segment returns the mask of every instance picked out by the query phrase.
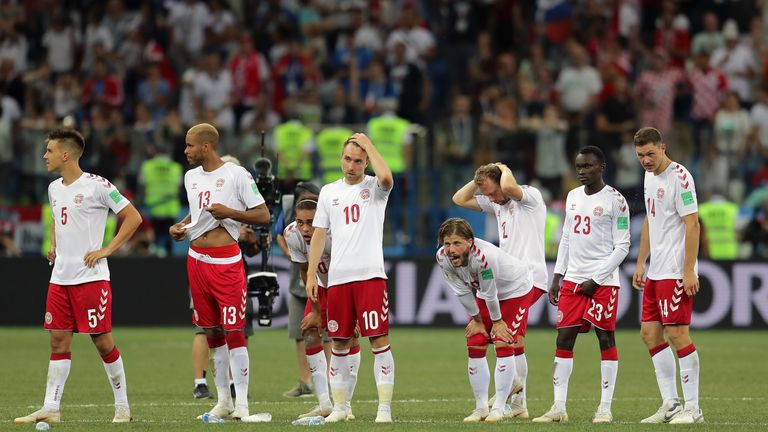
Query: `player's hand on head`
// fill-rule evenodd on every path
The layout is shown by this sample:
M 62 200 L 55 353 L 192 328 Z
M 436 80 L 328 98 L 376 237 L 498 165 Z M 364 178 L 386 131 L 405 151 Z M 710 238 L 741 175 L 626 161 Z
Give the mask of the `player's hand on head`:
M 204 209 L 209 212 L 215 219 L 219 220 L 229 218 L 231 210 L 230 208 L 219 203 L 214 203 Z
M 110 254 L 103 248 L 98 250 L 87 253 L 84 257 L 84 261 L 87 267 L 91 268 L 95 266 L 101 258 L 106 258 Z
M 488 334 L 483 323 L 476 321 L 473 318 L 466 327 L 465 332 L 465 338 L 469 338 L 477 334 L 480 334 L 488 337 Z
M 695 296 L 699 290 L 699 282 L 698 278 L 694 272 L 684 272 L 683 281 L 683 287 L 685 292 L 691 297 Z
M 372 143 L 368 136 L 362 133 L 356 133 L 352 135 L 351 140 L 354 142 L 364 150 L 367 150 L 368 146 L 372 145 Z

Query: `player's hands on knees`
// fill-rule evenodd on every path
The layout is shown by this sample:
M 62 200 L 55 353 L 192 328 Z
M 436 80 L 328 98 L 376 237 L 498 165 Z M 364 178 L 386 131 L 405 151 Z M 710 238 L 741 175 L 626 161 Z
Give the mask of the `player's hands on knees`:
M 465 338 L 469 339 L 471 337 L 477 334 L 480 334 L 484 336 L 488 337 L 488 334 L 483 323 L 476 321 L 473 318 L 466 327 L 465 332 Z
M 310 311 L 302 320 L 300 326 L 302 333 L 314 328 L 317 329 L 321 328 L 321 324 L 320 315 L 314 311 Z
M 219 203 L 214 203 L 204 209 L 209 212 L 215 219 L 219 220 L 231 217 L 232 212 L 230 208 Z
M 105 258 L 111 254 L 102 248 L 98 250 L 87 253 L 84 257 L 84 261 L 87 267 L 91 268 L 95 266 L 100 259 Z
M 313 302 L 318 302 L 317 293 L 317 282 L 315 278 L 308 276 L 306 284 L 306 290 L 308 298 Z
M 172 225 L 169 229 L 169 233 L 172 238 L 177 241 L 180 241 L 184 239 L 186 235 L 186 230 L 183 223 L 179 223 Z
M 691 297 L 695 296 L 699 290 L 699 282 L 698 278 L 694 272 L 690 271 L 685 271 L 683 277 L 683 287 L 685 292 Z
M 491 338 L 498 339 L 506 343 L 511 344 L 515 343 L 515 336 L 512 331 L 508 328 L 507 324 L 503 320 L 499 320 L 494 322 L 492 327 L 491 334 Z
M 638 265 L 633 276 L 632 281 L 632 285 L 635 289 L 643 291 L 644 286 L 644 277 L 645 269 L 643 265 Z
M 53 247 L 49 249 L 47 255 L 47 259 L 49 263 L 51 265 L 55 263 L 56 255 L 55 247 L 54 249 Z
M 592 297 L 599 286 L 593 279 L 589 279 L 589 280 L 583 282 L 579 285 L 581 290 L 581 293 L 587 296 Z

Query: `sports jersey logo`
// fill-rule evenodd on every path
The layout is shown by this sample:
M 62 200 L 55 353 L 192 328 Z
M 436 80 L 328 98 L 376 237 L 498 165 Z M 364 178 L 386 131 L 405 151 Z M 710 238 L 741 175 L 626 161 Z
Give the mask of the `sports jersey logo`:
M 216 182 L 216 188 L 220 188 L 224 185 L 225 181 L 223 178 L 218 178 Z
M 600 206 L 598 206 L 593 209 L 593 214 L 595 217 L 599 217 L 603 215 L 604 211 L 604 209 Z
M 665 190 L 662 188 L 658 188 L 657 192 L 656 194 L 658 199 L 663 199 L 663 198 L 665 194 Z
M 77 205 L 81 205 L 84 199 L 84 198 L 83 194 L 77 194 L 74 198 L 74 203 Z
M 576 206 L 576 204 L 575 203 L 571 204 L 569 211 L 570 210 L 575 210 Z
M 559 324 L 563 319 L 563 312 L 560 310 L 558 310 L 557 317 L 557 323 Z
M 193 190 L 197 189 L 197 183 L 192 183 L 191 189 Z
M 332 202 L 332 206 L 335 206 L 339 205 L 339 199 L 337 198 L 333 198 Z
M 328 330 L 330 332 L 334 332 L 338 331 L 339 326 L 336 320 L 329 320 L 327 324 Z
M 51 312 L 46 312 L 45 317 L 45 323 L 47 324 L 51 324 L 52 322 L 52 316 Z
M 367 187 L 366 189 L 363 189 L 360 193 L 360 197 L 364 200 L 368 200 L 370 197 L 370 191 Z

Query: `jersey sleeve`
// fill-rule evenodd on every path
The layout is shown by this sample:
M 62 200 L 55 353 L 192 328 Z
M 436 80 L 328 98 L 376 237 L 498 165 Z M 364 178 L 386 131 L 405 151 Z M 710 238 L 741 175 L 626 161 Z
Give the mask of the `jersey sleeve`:
M 675 207 L 679 216 L 682 217 L 698 212 L 698 205 L 694 182 L 693 178 L 687 170 L 682 166 L 677 163 L 674 169 L 674 174 L 677 176 L 676 185 Z
M 490 316 L 493 321 L 497 321 L 502 318 L 498 296 L 498 291 L 496 281 L 497 276 L 494 272 L 494 269 L 498 270 L 498 254 L 487 254 L 481 251 L 477 258 L 477 263 L 480 287 L 479 285 L 478 291 L 482 293 L 489 311 Z
M 602 262 L 602 264 L 592 278 L 597 284 L 602 285 L 611 278 L 613 274 L 629 253 L 630 242 L 629 210 L 625 198 L 613 188 L 612 192 L 614 199 L 613 203 L 611 236 L 613 243 L 613 250 L 607 259 Z
M 304 241 L 302 237 L 298 235 L 295 224 L 291 224 L 282 231 L 287 244 L 291 261 L 299 264 L 308 262 L 306 254 L 304 254 L 298 241 Z
M 375 193 L 375 197 L 380 200 L 387 200 L 390 194 L 394 188 L 394 186 L 388 190 L 383 189 L 379 182 L 378 177 L 373 177 L 373 188 Z
M 569 259 L 569 246 L 571 227 L 571 218 L 566 210 L 564 219 L 561 238 L 559 243 L 555 267 L 554 268 L 554 274 L 566 275 Z M 570 192 L 566 200 L 566 209 L 570 208 L 571 194 Z
M 544 205 L 543 198 L 539 190 L 533 187 L 526 185 L 521 185 L 521 190 L 523 191 L 523 195 L 522 199 L 518 202 L 520 206 L 528 210 L 532 210 Z
M 238 192 L 247 209 L 251 209 L 265 203 L 265 201 L 258 188 L 252 176 L 245 168 L 239 167 L 235 170 Z
M 116 187 L 104 178 L 99 177 L 97 188 L 97 194 L 99 197 L 101 202 L 112 210 L 116 214 L 118 213 L 130 204 L 129 200 L 122 195 Z
M 328 184 L 321 189 L 318 199 L 318 203 L 315 215 L 313 219 L 313 226 L 317 228 L 321 228 L 328 229 L 330 221 L 328 199 Z
M 475 199 L 478 205 L 484 213 L 495 214 L 495 209 L 493 204 L 487 196 L 480 194 L 475 195 Z

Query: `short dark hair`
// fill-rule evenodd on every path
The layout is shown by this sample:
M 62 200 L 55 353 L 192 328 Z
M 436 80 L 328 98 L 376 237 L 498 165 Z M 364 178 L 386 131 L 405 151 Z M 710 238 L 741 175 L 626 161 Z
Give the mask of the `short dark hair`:
M 56 140 L 67 145 L 76 150 L 82 155 L 85 145 L 85 140 L 82 134 L 73 128 L 58 128 L 51 131 L 46 137 L 46 141 Z
M 296 211 L 303 210 L 316 210 L 317 206 L 318 195 L 306 194 L 296 203 L 295 209 Z
M 455 234 L 463 238 L 471 240 L 474 239 L 474 234 L 471 225 L 465 220 L 461 218 L 457 218 L 453 217 L 446 220 L 442 223 L 438 231 L 438 244 L 442 244 L 444 237 Z
M 599 147 L 591 145 L 580 148 L 577 154 L 591 154 L 595 156 L 598 160 L 600 164 L 605 164 L 605 156 L 603 151 Z
M 662 137 L 660 132 L 658 129 L 651 127 L 643 127 L 636 132 L 634 136 L 634 146 L 643 146 L 647 144 L 653 144 L 659 146 L 662 142 Z

